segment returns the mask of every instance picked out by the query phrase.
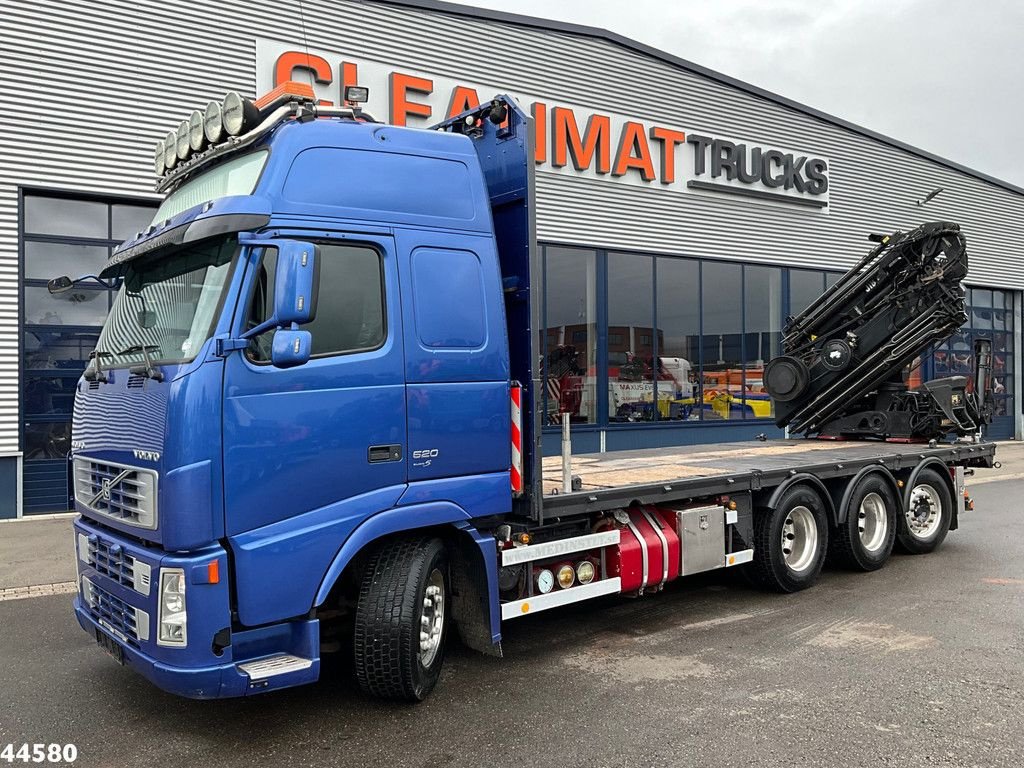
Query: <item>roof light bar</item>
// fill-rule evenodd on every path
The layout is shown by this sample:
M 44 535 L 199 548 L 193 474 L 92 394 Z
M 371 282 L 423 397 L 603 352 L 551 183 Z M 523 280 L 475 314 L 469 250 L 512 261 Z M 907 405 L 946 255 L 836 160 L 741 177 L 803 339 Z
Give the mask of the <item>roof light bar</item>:
M 368 88 L 347 85 L 344 96 L 351 106 L 337 107 L 318 105 L 312 85 L 291 81 L 287 81 L 255 101 L 230 91 L 222 101 L 210 101 L 204 110 L 195 110 L 154 147 L 154 173 L 161 178 L 156 187 L 161 192 L 176 181 L 215 158 L 249 145 L 288 117 L 348 117 L 352 119 L 373 119 L 361 112 L 359 105 L 368 98 Z

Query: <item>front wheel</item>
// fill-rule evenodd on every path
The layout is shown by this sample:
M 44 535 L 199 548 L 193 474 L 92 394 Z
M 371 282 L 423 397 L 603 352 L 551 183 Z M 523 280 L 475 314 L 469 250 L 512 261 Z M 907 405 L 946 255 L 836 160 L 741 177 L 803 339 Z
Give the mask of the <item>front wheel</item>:
M 354 647 L 356 676 L 360 686 L 365 692 L 384 698 L 414 701 L 424 700 L 437 683 L 442 668 L 450 602 L 447 555 L 443 542 L 436 538 L 405 538 L 383 544 L 368 562 L 361 583 L 355 619 Z
M 799 485 L 786 491 L 774 509 L 758 509 L 754 518 L 754 558 L 746 567 L 748 576 L 757 586 L 777 592 L 794 592 L 813 586 L 821 571 L 828 543 L 828 531 L 824 504 L 817 492 L 807 486 Z
M 944 540 L 949 530 L 953 514 L 952 498 L 947 484 L 935 470 L 928 468 L 919 473 L 909 494 L 909 502 L 898 519 L 897 540 L 901 549 L 911 554 L 922 554 L 934 551 Z

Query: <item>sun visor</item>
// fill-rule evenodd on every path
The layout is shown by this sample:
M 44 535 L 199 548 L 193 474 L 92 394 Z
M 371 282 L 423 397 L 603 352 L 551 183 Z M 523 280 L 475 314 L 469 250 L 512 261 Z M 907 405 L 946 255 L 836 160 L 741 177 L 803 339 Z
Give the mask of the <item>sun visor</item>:
M 238 232 L 259 230 L 269 224 L 271 213 L 271 204 L 266 198 L 246 195 L 225 197 L 198 205 L 161 222 L 155 222 L 143 232 L 121 244 L 113 253 L 99 276 L 107 280 L 122 276 L 128 263 L 144 255 L 186 244 L 196 243 L 209 238 Z

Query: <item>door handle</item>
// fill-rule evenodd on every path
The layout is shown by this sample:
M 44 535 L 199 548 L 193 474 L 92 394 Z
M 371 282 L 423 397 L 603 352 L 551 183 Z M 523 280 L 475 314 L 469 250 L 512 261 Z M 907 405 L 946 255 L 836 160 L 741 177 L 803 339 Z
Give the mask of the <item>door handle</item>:
M 368 463 L 379 463 L 399 461 L 402 459 L 402 447 L 399 443 L 389 445 L 377 445 L 368 447 Z

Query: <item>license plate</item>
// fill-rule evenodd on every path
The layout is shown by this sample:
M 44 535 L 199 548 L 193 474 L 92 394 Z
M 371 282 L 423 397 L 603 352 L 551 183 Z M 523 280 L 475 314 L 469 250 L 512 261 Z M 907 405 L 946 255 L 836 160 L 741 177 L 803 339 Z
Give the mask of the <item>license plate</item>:
M 123 649 L 114 638 L 96 628 L 96 639 L 99 646 L 120 664 L 124 665 L 124 654 Z

